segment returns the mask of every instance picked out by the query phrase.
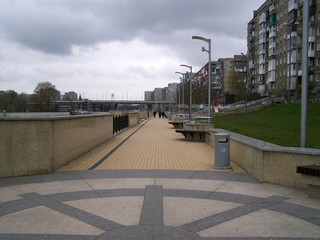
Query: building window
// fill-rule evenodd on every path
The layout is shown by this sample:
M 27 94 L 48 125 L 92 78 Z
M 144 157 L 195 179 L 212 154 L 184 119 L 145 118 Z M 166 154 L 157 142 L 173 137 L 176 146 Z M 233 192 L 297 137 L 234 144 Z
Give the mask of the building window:
M 309 76 L 309 81 L 313 82 L 314 80 L 314 75 L 312 74 L 310 75 Z
M 316 65 L 319 66 L 320 66 L 320 58 L 317 58 L 317 62 Z
M 309 58 L 309 65 L 310 67 L 314 67 L 314 62 L 313 58 Z
M 320 43 L 317 43 L 317 51 L 320 51 Z
M 317 31 L 317 35 L 320 35 L 320 28 L 318 26 Z

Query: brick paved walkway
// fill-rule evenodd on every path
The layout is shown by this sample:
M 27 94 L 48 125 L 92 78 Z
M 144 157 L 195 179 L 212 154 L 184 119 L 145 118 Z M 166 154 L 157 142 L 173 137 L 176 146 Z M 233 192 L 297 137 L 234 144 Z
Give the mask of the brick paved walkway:
M 129 129 L 113 138 L 109 141 L 60 169 L 60 171 L 72 170 L 103 169 L 160 169 L 183 170 L 192 170 L 213 171 L 214 159 L 214 149 L 207 144 L 202 142 L 194 142 L 186 141 L 183 135 L 176 133 L 174 128 L 169 124 L 167 119 L 152 118 L 139 124 L 138 126 Z M 231 162 L 233 169 L 227 171 L 243 171 Z

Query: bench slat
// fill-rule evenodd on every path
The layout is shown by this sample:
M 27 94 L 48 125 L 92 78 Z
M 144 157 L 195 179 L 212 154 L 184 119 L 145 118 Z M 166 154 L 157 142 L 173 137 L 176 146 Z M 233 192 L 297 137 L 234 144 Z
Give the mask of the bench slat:
M 320 166 L 316 165 L 308 165 L 304 166 L 297 166 L 297 168 L 296 172 L 299 173 L 313 176 L 317 176 L 320 177 Z

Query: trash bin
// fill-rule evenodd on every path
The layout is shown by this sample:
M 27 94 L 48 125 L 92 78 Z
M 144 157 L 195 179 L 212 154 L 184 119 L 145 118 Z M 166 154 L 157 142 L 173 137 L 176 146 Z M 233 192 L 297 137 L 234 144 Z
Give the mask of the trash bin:
M 215 135 L 214 133 L 215 141 L 215 163 L 213 168 L 218 169 L 231 169 L 230 162 L 230 134 L 226 133 L 216 133 Z

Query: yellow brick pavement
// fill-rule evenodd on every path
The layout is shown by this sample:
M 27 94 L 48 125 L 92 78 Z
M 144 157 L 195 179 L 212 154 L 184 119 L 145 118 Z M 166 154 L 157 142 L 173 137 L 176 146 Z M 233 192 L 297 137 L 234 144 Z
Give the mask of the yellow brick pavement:
M 202 142 L 194 142 L 186 141 L 183 135 L 175 132 L 175 129 L 169 124 L 167 119 L 152 118 L 147 123 L 146 121 L 114 137 L 110 140 L 76 160 L 61 168 L 60 171 L 77 170 L 86 170 L 91 167 L 140 127 L 142 127 L 135 133 L 95 169 L 161 169 L 184 170 L 192 170 L 213 171 L 214 159 L 214 149 L 207 144 Z M 242 171 L 239 167 L 232 163 L 233 169 L 224 171 Z

